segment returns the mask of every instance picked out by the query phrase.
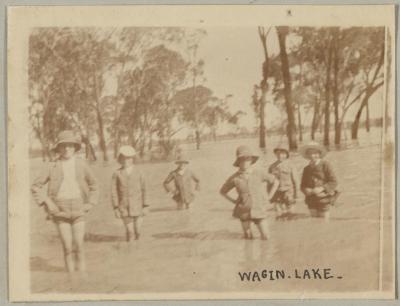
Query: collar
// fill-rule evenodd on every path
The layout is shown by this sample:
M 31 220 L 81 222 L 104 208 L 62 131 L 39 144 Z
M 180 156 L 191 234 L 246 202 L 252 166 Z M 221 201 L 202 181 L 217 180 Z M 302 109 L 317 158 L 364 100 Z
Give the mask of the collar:
M 321 163 L 321 159 L 318 159 L 314 164 L 311 160 L 310 164 L 316 166 L 320 164 Z

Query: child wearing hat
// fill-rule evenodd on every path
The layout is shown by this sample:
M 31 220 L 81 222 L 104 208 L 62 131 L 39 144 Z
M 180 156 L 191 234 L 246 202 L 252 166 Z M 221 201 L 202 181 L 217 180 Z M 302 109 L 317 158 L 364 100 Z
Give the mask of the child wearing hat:
M 317 143 L 312 142 L 301 149 L 302 156 L 310 161 L 303 171 L 301 183 L 301 189 L 305 196 L 305 201 L 312 217 L 324 218 L 326 221 L 329 220 L 330 214 L 330 208 L 334 203 L 338 195 L 336 188 L 337 186 L 337 179 L 331 166 L 327 161 L 323 159 L 327 152 L 325 148 Z
M 141 172 L 134 166 L 134 159 L 136 152 L 132 146 L 123 146 L 119 149 L 118 160 L 121 166 L 121 167 L 114 172 L 112 178 L 112 188 L 111 193 L 112 201 L 115 217 L 122 220 L 126 231 L 126 241 L 128 242 L 134 239 L 137 240 L 140 238 L 143 216 L 147 214 L 149 205 L 148 205 L 146 197 L 146 186 L 145 179 Z
M 252 239 L 251 222 L 255 223 L 260 233 L 261 239 L 265 240 L 268 238 L 267 227 L 265 219 L 267 215 L 266 211 L 268 203 L 272 196 L 278 188 L 279 182 L 274 176 L 265 170 L 253 168 L 253 164 L 258 160 L 258 156 L 254 155 L 247 146 L 238 146 L 236 153 L 236 160 L 233 165 L 239 168 L 223 185 L 220 190 L 220 194 L 235 205 L 233 213 L 233 217 L 240 219 L 245 239 Z M 236 190 L 238 196 L 236 199 L 228 194 L 232 189 Z M 267 197 L 266 188 L 267 183 L 273 185 Z
M 173 171 L 171 171 L 164 181 L 163 184 L 165 191 L 172 194 L 172 199 L 176 202 L 178 210 L 185 209 L 189 209 L 191 204 L 194 200 L 195 196 L 194 194 L 193 181 L 195 184 L 195 190 L 199 192 L 200 186 L 200 179 L 196 176 L 192 170 L 188 169 L 189 162 L 184 153 L 180 153 L 177 158 L 175 162 L 177 166 Z M 170 185 L 172 182 L 174 183 L 172 189 Z
M 277 213 L 277 219 L 283 219 L 290 218 L 292 211 L 292 206 L 296 203 L 298 183 L 297 182 L 297 175 L 295 167 L 292 164 L 289 159 L 289 150 L 285 146 L 281 145 L 274 148 L 274 153 L 277 159 L 274 163 L 270 165 L 269 169 L 269 173 L 273 174 L 277 178 L 279 182 L 279 186 L 272 198 L 271 201 L 274 206 Z
M 35 199 L 38 204 L 45 207 L 49 218 L 57 225 L 62 243 L 66 268 L 68 272 L 79 271 L 85 271 L 84 247 L 85 224 L 84 215 L 98 202 L 98 189 L 97 182 L 90 168 L 85 161 L 76 157 L 76 152 L 80 149 L 81 145 L 78 139 L 72 131 L 64 131 L 59 134 L 57 143 L 54 149 L 58 155 L 57 159 L 44 169 L 43 173 L 35 180 L 32 186 L 32 192 Z M 47 193 L 44 192 L 44 187 L 47 183 Z

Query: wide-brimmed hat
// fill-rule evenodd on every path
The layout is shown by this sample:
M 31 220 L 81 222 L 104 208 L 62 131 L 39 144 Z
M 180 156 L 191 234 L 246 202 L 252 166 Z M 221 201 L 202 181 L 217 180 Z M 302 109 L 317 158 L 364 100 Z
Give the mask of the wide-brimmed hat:
M 273 150 L 274 154 L 276 154 L 280 151 L 282 151 L 286 153 L 288 157 L 289 155 L 289 150 L 287 146 L 283 144 L 280 144 L 276 146 Z
M 189 162 L 187 155 L 184 153 L 179 153 L 175 161 L 175 164 L 181 164 L 183 163 L 188 164 Z
M 65 130 L 65 131 L 60 132 L 58 136 L 57 141 L 53 149 L 58 152 L 58 148 L 60 144 L 67 143 L 72 143 L 75 145 L 76 151 L 79 151 L 81 147 L 81 143 L 79 138 L 75 135 L 73 131 L 69 130 Z
M 307 159 L 308 157 L 307 153 L 309 149 L 310 150 L 315 150 L 320 152 L 322 158 L 323 157 L 327 154 L 327 151 L 325 147 L 316 142 L 313 141 L 309 143 L 300 148 L 300 153 L 303 157 Z
M 236 159 L 234 163 L 232 164 L 236 167 L 239 167 L 239 162 L 241 158 L 248 157 L 252 158 L 252 164 L 253 164 L 257 161 L 259 157 L 252 152 L 250 148 L 244 145 L 240 146 L 239 146 L 236 151 Z
M 122 146 L 121 146 L 118 152 L 118 161 L 123 155 L 123 157 L 130 158 L 135 156 L 136 155 L 136 151 L 135 150 L 132 146 L 126 145 Z

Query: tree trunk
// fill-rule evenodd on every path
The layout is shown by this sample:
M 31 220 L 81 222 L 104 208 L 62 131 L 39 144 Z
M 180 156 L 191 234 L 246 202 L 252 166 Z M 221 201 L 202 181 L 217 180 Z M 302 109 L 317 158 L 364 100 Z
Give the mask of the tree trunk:
M 333 91 L 332 89 L 334 108 L 335 140 L 335 145 L 339 145 L 341 140 L 341 129 L 339 121 L 339 91 L 338 84 L 339 62 L 339 47 L 338 43 L 339 37 L 339 29 L 335 27 L 333 34 L 334 32 L 333 63 Z
M 195 131 L 196 148 L 198 151 L 200 148 L 201 142 L 200 133 L 200 132 L 197 128 Z
M 103 160 L 107 162 L 108 161 L 108 157 L 106 144 L 105 140 L 104 129 L 103 119 L 101 115 L 100 111 L 97 107 L 96 109 L 96 112 L 98 124 L 98 129 L 97 131 L 99 139 L 99 145 L 101 150 L 103 154 Z
M 260 96 L 259 115 L 260 123 L 259 130 L 259 147 L 263 150 L 265 150 L 266 146 L 266 136 L 265 117 L 265 106 L 266 102 L 265 100 L 266 92 L 262 91 L 261 98 Z
M 297 100 L 297 110 L 298 120 L 299 136 L 299 141 L 302 142 L 303 140 L 302 126 L 301 113 L 300 102 L 301 101 Z
M 289 145 L 290 150 L 297 150 L 296 130 L 292 99 L 291 90 L 291 82 L 289 68 L 288 58 L 286 50 L 286 37 L 288 33 L 288 26 L 276 27 L 277 30 L 280 49 L 280 57 L 282 65 L 282 73 L 284 85 L 284 92 L 286 108 L 287 115 L 288 117 L 287 134 Z
M 330 82 L 332 55 L 332 42 L 330 42 L 330 44 L 328 52 L 327 73 L 326 73 L 325 94 L 325 100 L 324 119 L 325 117 L 324 126 L 324 140 L 323 142 L 325 146 L 329 146 L 330 142 L 330 136 L 329 138 L 330 128 L 330 93 L 331 89 Z
M 86 159 L 92 161 L 96 161 L 97 159 L 94 148 L 93 147 L 88 137 L 84 135 L 81 135 L 82 141 L 84 143 L 85 147 L 85 153 Z
M 369 134 L 370 130 L 370 119 L 369 108 L 369 104 L 367 101 L 366 106 L 366 119 L 365 124 L 366 132 L 368 132 Z
M 319 99 L 316 99 L 314 105 L 314 110 L 312 122 L 311 129 L 311 139 L 314 140 L 315 140 L 315 134 L 318 128 L 319 119 L 320 107 L 320 103 Z

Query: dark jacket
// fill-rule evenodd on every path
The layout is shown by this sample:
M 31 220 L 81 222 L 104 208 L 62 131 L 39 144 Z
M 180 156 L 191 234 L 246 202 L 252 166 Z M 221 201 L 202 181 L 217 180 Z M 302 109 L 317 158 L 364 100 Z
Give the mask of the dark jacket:
M 328 162 L 322 159 L 317 165 L 310 164 L 305 167 L 303 171 L 301 183 L 301 189 L 304 194 L 306 188 L 323 187 L 325 193 L 329 196 L 334 196 L 336 193 L 337 184 L 337 180 L 332 168 Z M 330 204 L 328 200 L 326 203 L 322 203 L 322 200 L 318 200 L 318 196 L 312 195 L 306 196 L 306 202 L 309 206 L 311 205 L 326 204 Z
M 123 217 L 130 217 L 139 216 L 143 215 L 143 208 L 148 206 L 146 199 L 146 185 L 145 180 L 143 176 L 140 171 L 135 168 L 133 168 L 131 173 L 128 175 L 126 171 L 122 167 L 115 171 L 112 177 L 112 188 L 111 192 L 112 202 L 113 207 L 119 209 Z
M 57 196 L 63 180 L 63 171 L 61 161 L 58 160 L 51 163 L 44 169 L 39 177 L 35 179 L 31 189 L 36 202 L 40 205 L 44 203 L 47 196 L 53 201 L 57 201 Z M 76 158 L 76 177 L 81 193 L 83 201 L 86 203 L 94 205 L 98 203 L 98 188 L 97 181 L 90 168 L 84 160 Z M 47 183 L 47 195 L 43 188 Z
M 175 193 L 174 198 L 175 201 L 188 204 L 194 200 L 194 195 L 193 180 L 196 184 L 196 190 L 200 190 L 200 181 L 196 175 L 189 169 L 185 169 L 184 173 L 180 174 L 177 169 L 171 172 L 170 172 L 166 179 L 164 180 L 163 185 L 166 191 Z M 171 188 L 170 183 L 174 181 L 174 188 Z

